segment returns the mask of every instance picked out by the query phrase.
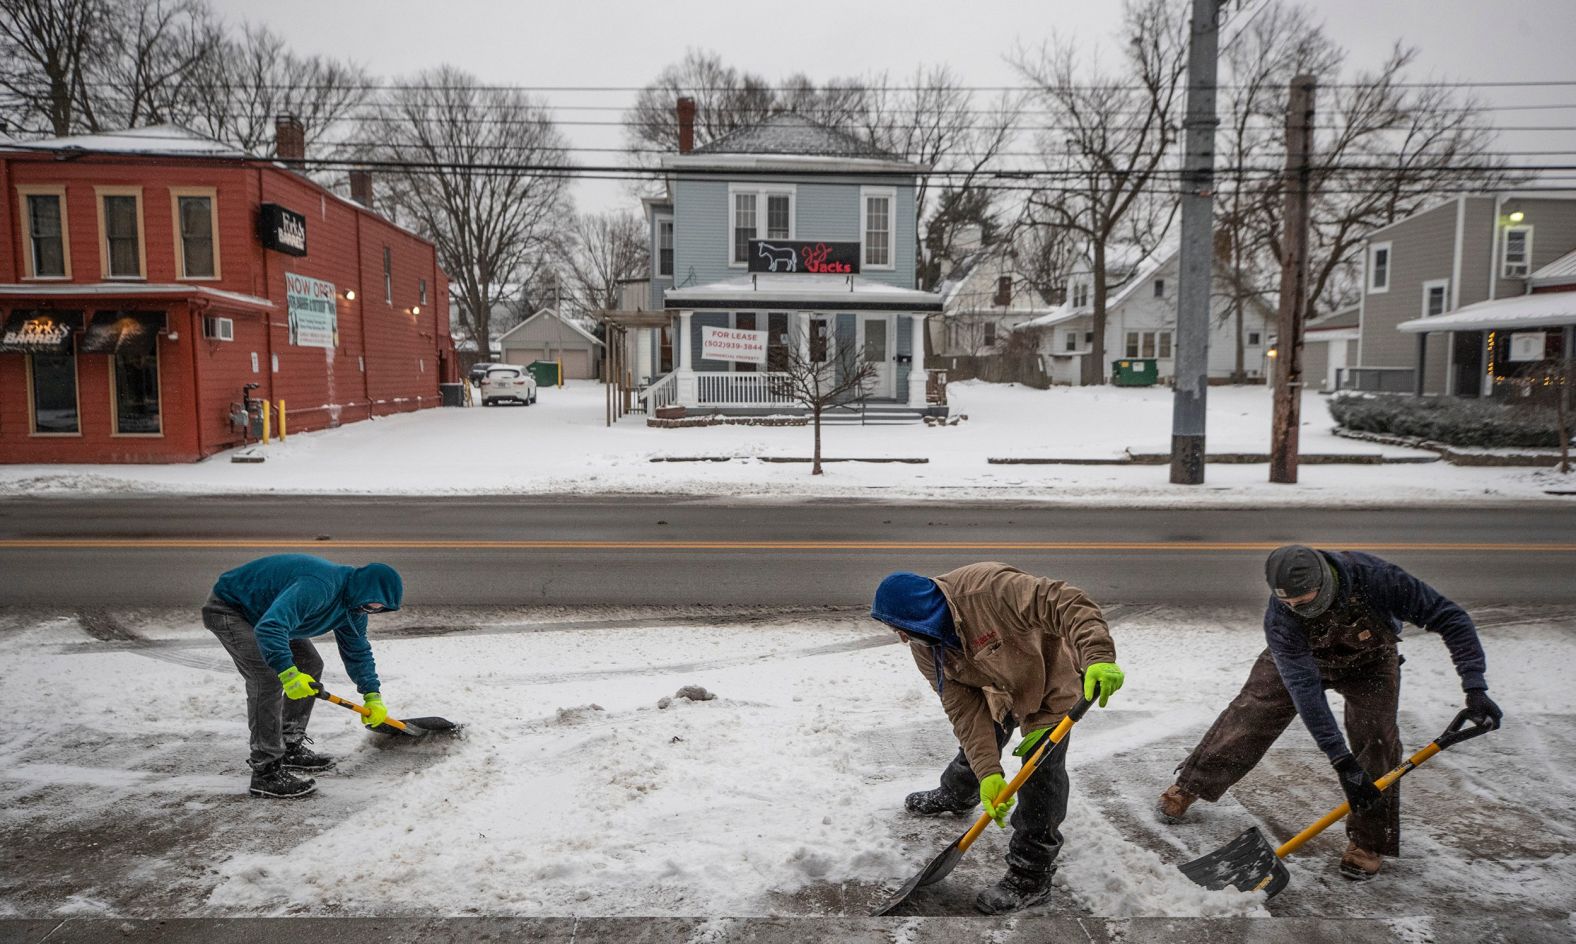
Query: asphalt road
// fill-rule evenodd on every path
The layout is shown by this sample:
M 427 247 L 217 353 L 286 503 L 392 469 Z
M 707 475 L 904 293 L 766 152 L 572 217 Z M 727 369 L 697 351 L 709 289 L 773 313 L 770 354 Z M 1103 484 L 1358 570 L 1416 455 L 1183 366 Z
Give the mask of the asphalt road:
M 0 500 L 0 605 L 75 606 L 173 606 L 201 600 L 218 572 L 261 554 L 305 550 L 348 562 L 387 561 L 406 575 L 408 600 L 426 605 L 683 605 L 698 604 L 811 605 L 864 603 L 881 575 L 899 568 L 934 574 L 974 560 L 996 559 L 1073 581 L 1103 602 L 1235 605 L 1263 600 L 1262 559 L 1271 547 L 1288 542 L 1373 551 L 1402 564 L 1463 603 L 1576 603 L 1576 505 L 1386 510 L 1182 510 L 1074 509 L 1000 504 L 754 503 L 628 499 L 190 498 Z

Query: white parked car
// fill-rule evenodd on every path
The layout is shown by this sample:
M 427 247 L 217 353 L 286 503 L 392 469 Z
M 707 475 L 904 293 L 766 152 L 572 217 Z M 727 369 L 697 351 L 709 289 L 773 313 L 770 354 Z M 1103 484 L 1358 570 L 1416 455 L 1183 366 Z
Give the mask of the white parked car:
M 489 367 L 480 384 L 482 406 L 489 406 L 501 402 L 513 402 L 527 405 L 534 404 L 537 399 L 537 383 L 526 368 L 513 365 L 496 365 Z

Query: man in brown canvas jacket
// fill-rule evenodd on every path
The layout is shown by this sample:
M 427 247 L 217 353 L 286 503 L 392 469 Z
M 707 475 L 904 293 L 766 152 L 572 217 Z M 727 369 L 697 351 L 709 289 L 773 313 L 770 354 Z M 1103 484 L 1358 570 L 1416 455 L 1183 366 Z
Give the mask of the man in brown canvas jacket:
M 1091 696 L 1098 685 L 1101 705 L 1123 684 L 1113 644 L 1100 608 L 1081 591 L 1061 581 L 1030 575 L 1005 564 L 987 561 L 962 567 L 934 578 L 903 572 L 886 576 L 876 591 L 871 616 L 897 630 L 910 647 L 917 664 L 938 694 L 962 749 L 942 773 L 939 788 L 909 795 L 905 808 L 920 815 L 970 812 L 982 803 L 999 825 L 1004 825 L 1014 801 L 996 802 L 1005 784 L 1000 753 L 1016 727 L 1026 734 L 1015 754 L 1026 757 L 1082 695 Z M 1065 816 L 1069 789 L 1065 763 L 1068 740 L 1061 740 L 1019 792 L 1004 879 L 979 894 L 975 906 L 989 915 L 1019 910 L 1048 899 L 1062 838 L 1058 828 Z

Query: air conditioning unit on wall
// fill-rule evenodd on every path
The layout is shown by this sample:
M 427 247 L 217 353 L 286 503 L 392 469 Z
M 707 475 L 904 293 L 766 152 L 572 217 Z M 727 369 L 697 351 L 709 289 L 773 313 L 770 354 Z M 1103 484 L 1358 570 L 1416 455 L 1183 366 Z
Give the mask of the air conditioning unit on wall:
M 210 340 L 233 341 L 234 337 L 233 319 L 225 317 L 219 317 L 205 316 L 203 320 L 203 331 L 204 337 Z

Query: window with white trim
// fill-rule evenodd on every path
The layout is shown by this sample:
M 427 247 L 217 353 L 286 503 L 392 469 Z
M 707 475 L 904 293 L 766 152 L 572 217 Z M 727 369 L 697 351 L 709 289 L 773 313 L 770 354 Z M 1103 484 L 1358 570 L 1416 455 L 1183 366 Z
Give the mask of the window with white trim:
M 216 192 L 211 189 L 172 189 L 172 195 L 177 261 L 181 279 L 216 279 L 220 275 L 217 239 Z
M 1064 348 L 1066 352 L 1076 352 L 1078 348 L 1078 332 L 1074 330 L 1065 331 Z
M 386 304 L 392 304 L 393 300 L 392 293 L 393 278 L 392 271 L 392 252 L 390 247 L 384 246 L 383 251 L 383 271 L 385 298 Z
M 748 264 L 749 241 L 755 239 L 794 239 L 795 191 L 792 187 L 774 187 L 730 184 L 729 210 L 730 266 L 744 266 Z
M 1246 344 L 1250 347 L 1255 347 L 1261 345 L 1261 333 L 1256 331 L 1247 332 L 1247 337 Z
M 1080 280 L 1074 282 L 1072 288 L 1072 304 L 1074 308 L 1080 308 L 1089 304 L 1089 284 L 1084 281 Z
M 1376 294 L 1387 292 L 1390 284 L 1390 273 L 1392 261 L 1392 248 L 1390 242 L 1370 244 L 1367 257 L 1368 289 L 1369 293 Z
M 1502 245 L 1502 278 L 1525 278 L 1530 272 L 1533 226 L 1509 226 L 1504 229 Z
M 1172 331 L 1128 331 L 1125 338 L 1126 358 L 1170 358 L 1172 354 Z
M 1422 283 L 1422 317 L 1432 317 L 1440 315 L 1449 310 L 1449 280 L 1435 280 Z
M 996 345 L 997 337 L 997 326 L 994 322 L 986 321 L 983 326 L 983 344 L 988 347 Z
M 1165 294 L 1165 279 L 1155 279 L 1153 286 L 1153 296 L 1156 298 L 1164 298 Z
M 120 279 L 139 279 L 145 276 L 142 248 L 143 241 L 142 200 L 140 188 L 99 188 L 99 217 L 101 228 L 101 247 L 102 271 L 105 278 Z
M 19 188 L 23 213 L 23 225 L 27 243 L 28 278 L 70 278 L 69 248 L 65 190 L 61 188 Z
M 671 217 L 657 219 L 657 275 L 666 277 L 674 275 L 674 224 Z
M 862 267 L 874 269 L 894 269 L 894 245 L 893 216 L 896 199 L 895 189 L 861 188 L 861 219 Z

